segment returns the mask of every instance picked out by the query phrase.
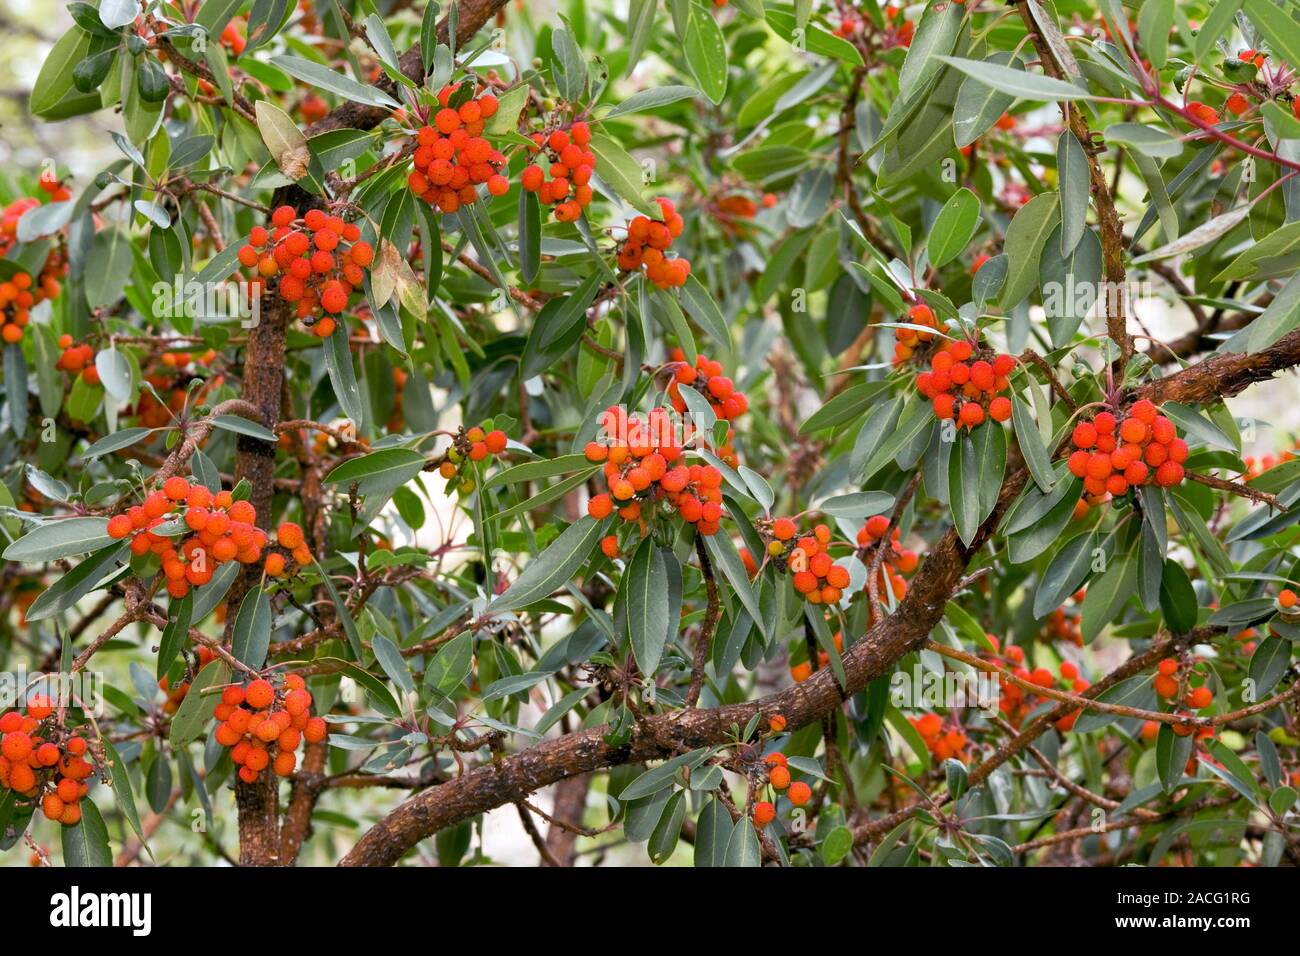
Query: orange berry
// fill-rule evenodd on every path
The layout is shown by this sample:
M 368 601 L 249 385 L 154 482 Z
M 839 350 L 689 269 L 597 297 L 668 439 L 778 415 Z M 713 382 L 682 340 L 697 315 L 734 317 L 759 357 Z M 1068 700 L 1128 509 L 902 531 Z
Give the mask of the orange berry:
M 274 689 L 270 682 L 263 679 L 256 679 L 249 684 L 245 690 L 245 698 L 250 707 L 260 710 L 270 706 L 274 699 Z
M 320 717 L 312 717 L 307 723 L 303 730 L 303 737 L 310 743 L 317 743 L 323 741 L 327 735 L 327 726 L 325 720 Z

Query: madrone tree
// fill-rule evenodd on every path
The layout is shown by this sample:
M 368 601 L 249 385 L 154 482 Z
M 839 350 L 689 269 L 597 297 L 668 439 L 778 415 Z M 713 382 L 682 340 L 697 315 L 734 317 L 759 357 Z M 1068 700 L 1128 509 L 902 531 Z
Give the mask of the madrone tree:
M 91 177 L 53 157 L 41 168 L 6 170 L 0 266 L 4 348 L 3 643 L 11 699 L 0 718 L 2 847 L 40 862 L 440 863 L 490 860 L 483 816 L 512 806 L 545 865 L 568 865 L 585 848 L 644 843 L 650 859 L 711 865 L 1122 864 L 1278 865 L 1297 861 L 1300 462 L 1283 453 L 1280 430 L 1235 416 L 1225 401 L 1300 364 L 1300 10 L 1276 0 L 942 0 L 912 4 L 665 0 L 548 5 L 388 0 L 77 1 L 30 94 L 33 123 L 95 114 L 121 153 Z M 1186 331 L 1155 336 L 1140 306 L 1165 297 Z

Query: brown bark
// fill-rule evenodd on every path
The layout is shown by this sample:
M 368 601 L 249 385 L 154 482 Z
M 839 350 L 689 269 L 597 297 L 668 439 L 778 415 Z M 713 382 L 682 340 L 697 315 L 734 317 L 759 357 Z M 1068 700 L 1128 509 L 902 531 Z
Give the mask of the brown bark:
M 1278 372 L 1300 364 L 1300 329 L 1288 334 L 1271 347 L 1252 354 L 1228 353 L 1216 354 L 1175 374 L 1136 389 L 1136 397 L 1145 398 L 1157 403 L 1175 401 L 1190 404 L 1205 404 L 1236 395 L 1252 384 L 1270 379 Z

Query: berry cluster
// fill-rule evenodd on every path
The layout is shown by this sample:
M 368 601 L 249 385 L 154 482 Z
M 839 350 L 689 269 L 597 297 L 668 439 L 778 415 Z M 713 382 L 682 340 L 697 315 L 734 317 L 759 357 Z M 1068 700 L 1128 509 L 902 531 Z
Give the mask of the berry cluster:
M 885 27 L 880 36 L 881 45 L 879 49 L 889 49 L 896 46 L 909 47 L 915 32 L 915 24 L 909 19 L 903 18 L 903 7 L 892 5 L 885 6 Z M 832 32 L 837 36 L 846 39 L 866 34 L 872 22 L 868 14 L 857 9 L 849 8 L 841 11 L 839 23 Z
M 296 751 L 304 739 L 310 743 L 319 743 L 328 736 L 324 718 L 311 716 L 312 697 L 300 675 L 285 675 L 282 687 L 277 688 L 268 680 L 258 678 L 245 685 L 227 685 L 213 713 L 218 721 L 214 737 L 220 745 L 231 749 L 230 758 L 239 768 L 238 777 L 247 784 L 254 783 L 268 766 L 280 777 L 291 776 L 296 766 Z
M 504 431 L 497 429 L 486 431 L 481 427 L 475 426 L 467 430 L 462 427 L 453 438 L 451 447 L 447 450 L 445 458 L 439 466 L 439 474 L 450 481 L 460 476 L 460 490 L 468 493 L 474 489 L 475 483 L 472 475 L 463 474 L 466 462 L 482 462 L 489 456 L 500 455 L 507 448 L 508 438 Z
M 681 234 L 685 223 L 671 201 L 661 197 L 657 200 L 662 218 L 655 220 L 643 215 L 636 216 L 627 226 L 627 238 L 620 248 L 617 257 L 619 267 L 626 271 L 635 271 L 644 268 L 646 277 L 660 289 L 683 286 L 690 273 L 690 262 L 680 256 L 672 259 L 666 258 L 665 253 L 671 248 L 673 240 Z
M 27 702 L 25 716 L 17 710 L 6 711 L 0 718 L 0 786 L 14 791 L 27 799 L 39 801 L 42 812 L 47 819 L 71 826 L 81 819 L 80 801 L 88 791 L 86 780 L 94 774 L 94 768 L 86 757 L 88 745 L 86 740 L 49 719 L 56 711 L 48 697 L 36 694 Z
M 673 377 L 666 390 L 669 399 L 675 411 L 683 414 L 689 409 L 680 393 L 681 386 L 693 387 L 709 402 L 716 417 L 722 420 L 733 420 L 748 411 L 749 403 L 746 395 L 736 390 L 734 381 L 723 374 L 723 365 L 698 353 L 694 367 L 690 365 L 683 350 L 674 347 L 669 354 Z
M 882 514 L 868 518 L 856 536 L 863 563 L 870 567 L 874 559 L 873 551 L 877 548 L 885 548 L 878 585 L 882 592 L 887 588 L 896 600 L 901 600 L 906 595 L 907 585 L 902 575 L 913 573 L 919 564 L 919 557 L 916 552 L 902 547 L 899 528 L 893 527 L 886 541 L 886 533 L 890 531 L 890 519 Z
M 286 521 L 281 523 L 276 530 L 277 549 L 267 554 L 264 565 L 267 575 L 276 578 L 295 574 L 302 568 L 312 563 L 314 559 L 312 551 L 306 543 L 304 531 L 298 524 Z M 293 564 L 288 564 L 291 556 Z
M 1181 694 L 1184 705 L 1193 710 L 1202 710 L 1210 706 L 1214 699 L 1212 690 L 1204 685 L 1193 688 L 1189 687 L 1183 692 L 1184 685 L 1190 678 L 1190 673 L 1180 676 L 1180 662 L 1175 658 L 1165 658 L 1159 662 L 1156 674 L 1153 679 L 1153 687 L 1159 696 L 1168 699 L 1177 699 Z
M 783 793 L 794 807 L 806 806 L 813 796 L 812 788 L 805 781 L 792 781 L 786 756 L 779 752 L 772 752 L 763 757 L 766 770 L 767 784 L 778 793 Z M 776 818 L 776 806 L 770 801 L 755 801 L 751 809 L 751 815 L 754 826 L 759 829 L 764 828 Z
M 933 341 L 935 334 L 921 329 L 899 328 L 895 330 L 896 343 L 894 350 L 893 364 L 897 366 L 909 361 L 920 347 Z M 932 309 L 924 303 L 919 303 L 908 310 L 906 321 L 910 324 L 937 330 L 938 324 Z
M 968 340 L 951 341 L 931 357 L 929 371 L 917 375 L 916 385 L 921 394 L 932 400 L 935 416 L 941 420 L 955 420 L 960 425 L 972 430 L 989 418 L 997 422 L 1004 422 L 1012 416 L 1012 402 L 1003 394 L 1009 387 L 1008 377 L 1015 367 L 1015 358 L 984 348 L 977 350 Z
M 245 267 L 256 270 L 257 275 L 247 281 L 255 292 L 278 275 L 277 292 L 284 301 L 297 304 L 297 316 L 306 322 L 315 315 L 318 307 L 335 316 L 344 311 L 353 292 L 363 284 L 366 270 L 374 260 L 374 248 L 361 238 L 360 227 L 318 209 L 310 209 L 299 219 L 297 209 L 286 204 L 274 210 L 271 217 L 272 231 L 257 225 L 249 233 L 246 244 L 238 250 L 238 260 Z M 308 323 L 318 337 L 325 338 L 332 334 L 336 326 L 335 320 L 327 315 Z
M 94 363 L 95 351 L 89 344 L 75 344 L 72 336 L 64 333 L 58 341 L 58 345 L 63 351 L 55 364 L 55 368 L 80 376 L 90 385 L 100 384 L 100 376 Z
M 1071 611 L 1063 606 L 1056 609 L 1049 614 L 1045 622 L 1043 637 L 1047 642 L 1063 641 L 1081 647 L 1083 643 L 1081 628 L 1081 613 L 1077 611 Z M 1083 600 L 1080 596 L 1075 600 Z
M 928 712 L 919 717 L 908 717 L 909 722 L 922 738 L 928 751 L 938 760 L 953 758 L 964 761 L 966 757 L 965 750 L 969 739 L 955 722 L 951 727 L 945 728 L 944 720 L 935 712 Z
M 824 524 L 815 525 L 812 534 L 796 538 L 797 528 L 794 521 L 788 518 L 777 518 L 771 522 L 770 531 L 772 538 L 768 545 L 768 555 L 779 564 L 791 572 L 794 589 L 811 604 L 834 604 L 840 601 L 843 591 L 850 583 L 849 569 L 835 563 L 829 552 L 832 536 L 830 528 Z
M 48 253 L 39 277 L 35 278 L 27 271 L 16 271 L 0 282 L 0 338 L 7 343 L 16 343 L 22 340 L 24 327 L 29 323 L 31 307 L 42 301 L 56 298 L 61 290 L 59 279 L 66 275 L 69 268 L 62 248 L 55 247 Z M 0 210 L 0 258 L 4 257 L 17 243 L 18 222 L 27 211 L 40 205 L 40 200 L 30 197 L 24 197 L 14 201 Z M 68 191 L 55 179 L 42 177 L 40 187 L 48 193 L 51 201 L 65 201 L 71 197 Z
M 535 163 L 531 163 L 521 172 L 521 186 L 527 191 L 536 193 L 541 204 L 554 207 L 555 218 L 561 222 L 573 222 L 580 216 L 583 209 L 590 204 L 593 194 L 590 181 L 596 166 L 596 156 L 588 147 L 591 141 L 590 127 L 584 122 L 578 121 L 571 124 L 567 131 L 558 128 L 548 132 L 535 132 L 530 136 L 534 145 L 529 149 L 533 154 L 545 155 L 549 162 L 548 170 L 544 171 Z
M 1176 485 L 1184 479 L 1184 463 L 1188 456 L 1188 446 L 1177 434 L 1176 428 L 1171 420 L 1159 414 L 1158 408 L 1151 401 L 1141 400 L 1133 404 L 1123 421 L 1108 411 L 1099 413 L 1090 421 L 1082 421 L 1075 426 L 1070 439 L 1075 450 L 1068 458 L 1069 471 L 1084 480 L 1084 498 L 1094 505 L 1124 495 L 1129 489 L 1153 482 L 1162 488 Z
M 686 521 L 695 525 L 700 534 L 711 535 L 718 531 L 722 515 L 722 473 L 712 465 L 678 463 L 683 453 L 667 409 L 655 407 L 643 421 L 637 414 L 627 415 L 621 407 L 611 407 L 605 414 L 605 433 L 613 443 L 590 441 L 583 451 L 590 462 L 603 463 L 608 492 L 595 495 L 588 501 L 588 513 L 599 521 L 615 511 L 625 522 L 639 522 L 644 534 L 647 517 L 652 517 L 659 502 L 666 501 Z M 610 545 L 602 541 L 602 547 L 608 555 L 611 546 L 617 555 L 617 540 Z
M 705 208 L 722 226 L 723 233 L 729 235 L 748 235 L 750 231 L 749 221 L 758 215 L 759 204 L 743 193 L 728 193 Z M 770 209 L 776 205 L 776 194 L 764 193 L 760 201 L 763 209 Z
M 152 553 L 159 556 L 169 592 L 175 598 L 183 598 L 191 588 L 209 583 L 218 565 L 234 559 L 245 565 L 257 563 L 268 540 L 267 532 L 255 526 L 256 510 L 249 501 L 233 499 L 229 491 L 211 492 L 202 485 L 192 485 L 180 475 L 166 479 L 162 490 L 150 493 L 143 503 L 110 518 L 107 533 L 116 540 L 132 536 L 131 549 L 137 557 Z M 176 546 L 172 537 L 155 529 L 174 520 L 195 533 Z
M 176 713 L 189 691 L 191 683 L 187 680 L 182 680 L 174 689 L 170 685 L 170 680 L 168 676 L 163 676 L 158 683 L 159 689 L 168 696 L 163 706 L 163 712 L 170 715 Z M 216 659 L 216 655 L 208 646 L 200 645 L 197 649 L 196 654 L 198 662 L 194 672 L 196 673 Z
M 473 98 L 471 86 L 462 91 L 459 86 L 443 88 L 437 96 L 441 107 L 417 132 L 417 145 L 413 157 L 414 169 L 408 177 L 408 187 L 414 194 L 445 213 L 454 213 L 462 206 L 477 202 L 479 195 L 476 186 L 484 184 L 492 196 L 504 195 L 509 190 L 509 181 L 500 172 L 507 159 L 483 137 L 485 121 L 496 113 L 499 105 L 496 97 L 487 91 Z M 458 105 L 451 105 L 454 96 Z

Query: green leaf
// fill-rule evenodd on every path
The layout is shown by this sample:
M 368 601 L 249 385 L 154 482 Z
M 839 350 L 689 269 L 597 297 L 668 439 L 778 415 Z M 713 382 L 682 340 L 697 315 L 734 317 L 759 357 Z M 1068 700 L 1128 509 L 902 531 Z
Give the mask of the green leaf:
M 339 593 L 332 579 L 314 558 L 313 563 L 330 597 L 335 609 L 336 616 L 342 623 L 349 646 L 355 659 L 359 660 L 362 655 L 362 643 L 353 617 Z
M 247 592 L 242 600 L 234 626 L 231 649 L 234 657 L 251 668 L 260 669 L 265 661 L 272 629 L 272 611 L 268 595 L 260 585 Z
M 1095 534 L 1092 530 L 1077 535 L 1064 544 L 1054 556 L 1044 572 L 1036 590 L 1033 606 L 1034 619 L 1040 620 L 1062 605 L 1066 599 L 1078 589 L 1087 578 L 1091 570 L 1094 555 Z
M 853 842 L 853 832 L 847 826 L 840 824 L 832 828 L 822 841 L 819 851 L 823 861 L 828 866 L 834 866 L 843 861 L 848 855 L 852 848 Z
M 921 89 L 943 69 L 943 58 L 954 51 L 966 16 L 963 4 L 950 3 L 927 7 L 915 32 L 898 75 L 898 97 L 905 100 Z
M 115 802 L 146 849 L 152 855 L 148 848 L 147 839 L 143 831 L 131 784 L 130 776 L 120 755 L 109 739 L 101 737 L 99 741 L 104 750 L 107 770 Z
M 169 610 L 170 616 L 160 641 L 155 675 L 161 680 L 185 645 L 189 636 L 188 632 L 192 621 L 194 598 L 192 592 L 179 600 L 173 599 Z
M 292 76 L 314 87 L 328 91 L 352 101 L 372 106 L 398 108 L 401 104 L 377 87 L 362 84 L 351 78 L 310 60 L 295 56 L 282 54 L 270 58 L 270 62 Z
M 1275 635 L 1270 635 L 1258 643 L 1249 663 L 1249 675 L 1255 686 L 1254 690 L 1256 699 L 1263 699 L 1277 686 L 1290 664 L 1292 647 L 1292 643 Z
M 643 178 L 641 166 L 622 146 L 610 137 L 600 134 L 593 134 L 589 147 L 597 158 L 597 174 L 616 194 L 642 212 L 653 212 L 643 198 Z
M 971 77 L 962 80 L 953 108 L 955 145 L 962 148 L 970 145 L 991 128 L 994 124 L 1015 102 L 1015 95 L 997 90 Z M 988 62 L 1023 72 L 1023 67 L 1014 53 L 998 51 L 986 57 Z
M 43 62 L 33 85 L 28 107 L 33 114 L 48 117 L 68 94 L 72 93 L 74 67 L 85 58 L 90 48 L 91 36 L 79 27 L 73 26 L 55 43 Z
M 990 88 L 1024 99 L 1048 101 L 1069 101 L 1093 98 L 1093 94 L 1071 83 L 1050 77 L 1018 70 L 995 63 L 948 56 L 938 56 L 939 60 L 959 70 Z
M 173 748 L 182 748 L 202 735 L 212 715 L 214 700 L 200 693 L 206 688 L 223 685 L 229 681 L 230 669 L 224 661 L 217 660 L 202 668 L 198 673 L 172 719 L 169 740 Z
M 284 175 L 295 181 L 307 175 L 312 158 L 306 137 L 288 114 L 268 101 L 260 100 L 255 105 L 258 130 L 273 160 Z
M 848 493 L 831 497 L 820 502 L 816 507 L 825 514 L 853 521 L 863 521 L 869 517 L 885 513 L 893 507 L 896 497 L 890 493 L 879 491 L 865 491 Z
M 49 561 L 94 551 L 115 541 L 107 533 L 107 519 L 100 517 L 73 517 L 47 521 L 10 544 L 3 553 L 3 558 L 8 561 L 35 562 Z
M 1168 59 L 1168 49 L 1169 33 L 1174 23 L 1174 0 L 1146 0 L 1141 7 L 1138 22 L 1138 28 L 1142 43 L 1142 48 L 1153 68 L 1158 71 L 1164 68 Z
M 383 716 L 394 719 L 401 716 L 401 710 L 385 684 L 368 671 L 353 662 L 328 657 L 316 659 L 315 663 L 331 668 L 350 678 L 366 689 L 371 706 Z
M 1199 28 L 1194 43 L 1195 59 L 1200 63 L 1215 47 L 1216 41 L 1230 29 L 1235 15 L 1242 7 L 1244 0 L 1216 0 L 1209 14 Z
M 1081 628 L 1084 641 L 1091 642 L 1106 625 L 1117 622 L 1124 606 L 1136 590 L 1137 582 L 1134 553 L 1131 549 L 1111 558 L 1105 570 L 1089 587 L 1082 606 L 1081 615 Z
M 835 58 L 856 66 L 863 66 L 863 60 L 861 54 L 854 45 L 809 22 L 804 28 L 802 49 L 814 54 Z M 796 18 L 789 10 L 776 8 L 766 8 L 763 12 L 767 22 L 776 34 L 793 43 L 796 27 Z
M 948 485 L 949 503 L 955 527 L 963 543 L 970 546 L 984 521 L 992 512 L 1005 470 L 1007 445 L 1005 434 L 1000 424 L 988 422 L 965 434 L 959 434 L 949 456 L 948 471 Z
M 520 265 L 520 273 L 525 283 L 532 284 L 536 279 L 540 270 L 540 254 L 541 228 L 540 205 L 535 194 L 525 190 L 520 190 L 518 205 L 518 242 Z
M 728 324 L 713 296 L 695 275 L 689 275 L 686 284 L 679 291 L 684 307 L 700 327 L 709 333 L 712 338 L 721 345 L 724 352 L 730 353 L 732 346 L 728 329 Z
M 615 117 L 642 112 L 683 100 L 698 97 L 700 92 L 692 87 L 677 85 L 666 85 L 639 91 L 628 97 L 602 116 L 600 120 L 607 120 Z
M 742 817 L 741 821 L 735 825 L 729 840 L 725 860 L 725 867 L 761 867 L 761 848 L 753 823 Z
M 1272 52 L 1286 61 L 1293 70 L 1300 70 L 1300 23 L 1294 15 L 1295 8 L 1292 3 L 1281 8 L 1271 0 L 1245 0 L 1245 13 L 1267 41 Z
M 73 826 L 61 826 L 61 841 L 64 864 L 70 867 L 112 867 L 113 861 L 106 824 L 93 801 L 87 799 L 80 801 L 81 819 Z
M 584 516 L 572 524 L 541 553 L 529 561 L 522 572 L 509 587 L 488 606 L 487 613 L 498 614 L 527 607 L 545 598 L 569 581 L 592 554 L 598 541 L 604 534 L 611 520 L 607 518 L 599 522 L 589 516 Z
M 764 637 L 768 636 L 766 617 L 762 612 L 752 588 L 748 573 L 730 536 L 724 534 L 704 535 L 706 550 L 712 561 L 715 571 L 720 570 L 757 627 Z
M 1157 736 L 1156 749 L 1156 762 L 1158 777 L 1166 794 L 1171 792 L 1182 778 L 1187 761 L 1191 755 L 1194 739 L 1193 735 L 1179 736 L 1174 733 L 1170 724 L 1161 723 Z
M 464 685 L 472 673 L 474 640 L 472 632 L 466 632 L 458 635 L 438 650 L 426 667 L 423 684 L 426 691 L 435 693 L 443 697 L 450 697 L 452 693 Z
M 699 867 L 721 867 L 726 865 L 727 848 L 735 825 L 726 809 L 718 798 L 711 798 L 705 804 L 698 817 L 694 850 L 694 866 Z
M 389 679 L 406 693 L 410 693 L 415 689 L 409 668 L 396 645 L 388 638 L 382 634 L 375 634 L 372 640 L 372 647 L 377 661 Z
M 345 415 L 352 421 L 359 433 L 364 427 L 364 415 L 361 395 L 348 342 L 348 326 L 341 322 L 325 344 L 325 363 L 333 390 Z
M 823 405 L 799 426 L 800 435 L 809 435 L 828 428 L 836 427 L 857 417 L 873 404 L 873 400 L 885 389 L 882 382 L 862 382 L 845 389 Z
M 272 431 L 261 424 L 242 417 L 231 414 L 215 416 L 211 421 L 214 426 L 222 429 L 261 440 L 270 443 L 277 442 L 277 436 Z
M 1105 136 L 1107 140 L 1126 146 L 1147 156 L 1159 159 L 1175 158 L 1182 153 L 1182 141 L 1168 131 L 1158 127 L 1136 123 L 1121 122 L 1112 124 L 1105 129 Z
M 1027 466 L 1035 482 L 1044 493 L 1050 492 L 1055 482 L 1055 475 L 1048 450 L 1044 444 L 1040 431 L 1028 404 L 1017 394 L 1012 395 L 1013 412 L 1013 424 L 1018 444 Z
M 85 265 L 85 291 L 87 303 L 93 308 L 110 306 L 120 300 L 131 275 L 133 264 L 130 239 L 118 228 L 108 228 L 96 233 Z
M 692 4 L 683 47 L 687 63 L 701 90 L 714 104 L 719 104 L 725 95 L 728 77 L 727 47 L 721 28 L 711 14 L 702 8 Z
M 618 800 L 624 804 L 655 794 L 671 785 L 679 770 L 685 769 L 691 770 L 703 763 L 711 751 L 707 748 L 699 748 L 674 757 L 646 771 L 626 786 L 618 796 Z
M 971 191 L 963 187 L 957 190 L 945 203 L 937 217 L 927 239 L 927 251 L 932 267 L 938 268 L 958 257 L 967 247 L 978 228 L 981 220 L 979 201 Z
M 1198 614 L 1198 604 L 1195 592 L 1184 568 L 1177 562 L 1171 559 L 1166 559 L 1160 590 L 1160 604 L 1162 613 L 1169 630 L 1175 635 L 1187 634 L 1196 625 Z
M 1057 153 L 1058 186 L 1061 205 L 1061 256 L 1069 256 L 1084 234 L 1091 192 L 1089 166 L 1086 154 L 1078 139 L 1067 129 L 1062 132 L 1058 140 Z
M 559 93 L 566 100 L 575 103 L 581 100 L 587 84 L 587 65 L 580 49 L 571 32 L 567 29 L 562 28 L 551 31 L 551 43 L 553 54 L 554 76 Z
M 673 623 L 669 618 L 668 574 L 663 553 L 655 544 L 651 536 L 642 539 L 627 566 L 620 589 L 620 597 L 624 604 L 623 616 L 626 621 L 628 636 L 639 669 L 646 678 L 654 676 Z
M 1004 311 L 1008 311 L 1023 301 L 1038 284 L 1040 256 L 1048 238 L 1060 220 L 1059 195 L 1054 191 L 1037 195 L 1018 210 L 1008 227 L 1003 248 L 1008 260 L 1007 274 L 998 297 L 998 303 Z
M 125 542 L 117 542 L 96 552 L 39 594 L 26 613 L 26 621 L 37 621 L 47 619 L 72 607 L 83 597 L 92 591 L 106 578 L 117 571 L 117 564 L 128 559 L 129 545 Z

